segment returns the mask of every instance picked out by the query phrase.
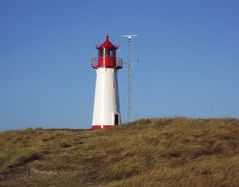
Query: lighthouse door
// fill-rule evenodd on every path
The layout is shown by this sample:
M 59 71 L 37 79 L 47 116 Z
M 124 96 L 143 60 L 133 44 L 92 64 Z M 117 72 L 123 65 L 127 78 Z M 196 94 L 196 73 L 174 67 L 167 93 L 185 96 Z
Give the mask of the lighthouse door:
M 114 125 L 116 125 L 120 124 L 119 114 L 115 113 L 114 116 Z

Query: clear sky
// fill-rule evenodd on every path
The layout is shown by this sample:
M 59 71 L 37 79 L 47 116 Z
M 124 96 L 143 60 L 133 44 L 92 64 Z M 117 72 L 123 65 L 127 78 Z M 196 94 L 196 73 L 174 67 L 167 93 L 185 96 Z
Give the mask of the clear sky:
M 98 0 L 4 0 L 0 0 L 0 130 L 27 128 L 31 127 L 56 128 L 89 128 L 91 124 L 95 81 L 95 72 L 90 65 L 91 58 L 97 55 L 95 45 L 103 42 L 107 33 L 109 34 L 112 42 L 121 45 L 117 55 L 127 61 L 127 41 L 120 36 L 127 33 L 140 35 L 137 39 L 133 41 L 133 49 L 132 60 L 141 60 L 133 69 L 133 86 L 132 119 L 155 117 L 172 117 L 176 116 L 195 117 L 234 117 L 239 118 L 239 8 L 239 0 L 147 0 L 122 0 L 118 1 Z M 127 96 L 127 71 L 124 67 L 119 73 L 119 85 L 122 120 L 126 122 Z

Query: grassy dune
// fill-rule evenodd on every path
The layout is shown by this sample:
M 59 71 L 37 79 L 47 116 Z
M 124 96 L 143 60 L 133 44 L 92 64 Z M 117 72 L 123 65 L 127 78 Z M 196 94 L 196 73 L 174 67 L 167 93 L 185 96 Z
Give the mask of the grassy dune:
M 174 118 L 172 119 L 147 119 L 141 120 L 125 125 L 105 130 L 78 130 L 56 129 L 52 130 L 46 129 L 27 129 L 18 131 L 0 132 L 0 186 L 78 186 L 82 187 L 87 186 L 104 186 L 108 187 L 125 186 L 196 186 L 239 186 L 239 120 L 233 119 L 196 119 Z

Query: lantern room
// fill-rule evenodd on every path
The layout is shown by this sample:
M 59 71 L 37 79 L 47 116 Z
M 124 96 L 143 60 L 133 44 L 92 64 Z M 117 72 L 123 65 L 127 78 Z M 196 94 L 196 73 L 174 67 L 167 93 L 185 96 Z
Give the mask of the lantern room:
M 117 58 L 116 53 L 117 48 L 118 50 L 118 46 L 115 45 L 110 42 L 109 37 L 107 34 L 106 37 L 105 41 L 101 44 L 95 47 L 98 51 L 98 57 L 93 58 L 91 63 L 92 67 L 96 69 L 101 67 L 108 68 L 114 68 L 118 69 L 122 68 L 122 60 L 121 58 Z

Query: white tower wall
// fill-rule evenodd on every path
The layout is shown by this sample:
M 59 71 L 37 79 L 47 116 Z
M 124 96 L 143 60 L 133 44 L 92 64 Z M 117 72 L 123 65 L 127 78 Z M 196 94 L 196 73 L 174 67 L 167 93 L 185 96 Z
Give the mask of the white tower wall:
M 93 116 L 92 127 L 99 127 L 104 128 L 104 126 L 113 126 L 119 124 L 120 124 L 120 111 L 119 100 L 118 91 L 117 68 L 112 68 L 100 67 L 96 69 L 96 83 L 95 92 L 94 103 Z

